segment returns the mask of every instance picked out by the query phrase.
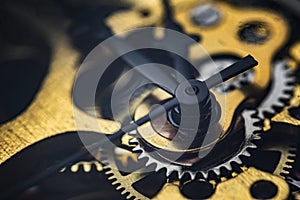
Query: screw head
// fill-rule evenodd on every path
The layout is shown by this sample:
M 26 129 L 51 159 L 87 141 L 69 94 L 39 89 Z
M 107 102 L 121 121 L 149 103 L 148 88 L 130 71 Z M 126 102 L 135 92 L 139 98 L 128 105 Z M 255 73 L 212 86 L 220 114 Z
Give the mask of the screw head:
M 221 18 L 221 15 L 218 9 L 211 4 L 203 4 L 198 6 L 192 10 L 191 17 L 195 24 L 199 25 L 197 26 L 208 27 L 213 26 L 219 22 Z

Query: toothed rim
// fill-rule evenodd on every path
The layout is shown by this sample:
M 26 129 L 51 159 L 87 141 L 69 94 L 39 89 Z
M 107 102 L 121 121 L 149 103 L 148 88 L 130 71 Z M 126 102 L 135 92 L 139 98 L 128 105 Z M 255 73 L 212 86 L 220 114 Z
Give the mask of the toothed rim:
M 276 114 L 276 109 L 275 111 L 274 106 L 277 107 L 282 108 L 286 105 L 285 104 L 281 99 L 290 99 L 292 95 L 287 93 L 293 91 L 294 87 L 292 84 L 295 82 L 295 78 L 293 75 L 293 70 L 287 67 L 287 65 L 286 61 L 280 61 L 274 64 L 273 79 L 274 80 L 269 93 L 264 99 L 263 101 L 258 108 L 258 116 L 262 119 L 266 118 L 266 114 L 272 114 L 272 115 Z
M 128 191 L 128 185 L 125 185 L 127 184 L 123 182 L 118 180 L 118 173 L 120 177 L 121 176 L 120 172 L 117 172 L 117 174 L 114 170 L 118 171 L 118 169 L 113 160 L 112 162 L 108 156 L 107 152 L 103 152 L 103 156 L 101 162 L 103 165 L 103 171 L 107 177 L 107 178 L 116 189 L 116 190 L 120 192 L 122 196 L 123 196 L 127 199 L 131 199 L 140 200 L 145 199 L 145 196 L 140 193 L 134 189 L 131 190 L 133 191 Z
M 242 164 L 242 160 L 240 158 L 241 155 L 248 157 L 252 155 L 247 151 L 248 147 L 254 149 L 258 147 L 251 141 L 260 139 L 260 136 L 255 134 L 262 129 L 254 124 L 260 121 L 260 119 L 256 117 L 256 111 L 251 110 L 247 110 L 242 113 L 245 123 L 245 139 L 244 146 L 232 158 L 225 162 L 206 171 L 201 170 L 197 171 L 183 170 L 181 166 L 164 163 L 152 157 L 141 147 L 137 138 L 135 138 L 137 132 L 135 131 L 130 132 L 129 134 L 135 137 L 129 141 L 138 145 L 132 150 L 138 154 L 138 159 L 147 158 L 146 166 L 156 164 L 155 171 L 158 171 L 164 168 L 166 169 L 166 174 L 167 178 L 173 172 L 177 173 L 179 180 L 186 174 L 190 175 L 191 179 L 195 179 L 197 174 L 200 173 L 206 180 L 210 171 L 214 172 L 216 175 L 220 175 L 220 171 L 222 167 L 230 171 L 232 170 L 231 162 L 232 163 L 234 162 L 238 164 Z
M 285 178 L 290 174 L 290 170 L 294 167 L 291 165 L 295 162 L 296 154 L 297 153 L 292 153 L 297 151 L 296 147 L 290 147 L 288 151 L 287 152 L 286 158 L 284 163 L 282 167 L 281 166 L 281 171 L 279 175 L 283 178 Z

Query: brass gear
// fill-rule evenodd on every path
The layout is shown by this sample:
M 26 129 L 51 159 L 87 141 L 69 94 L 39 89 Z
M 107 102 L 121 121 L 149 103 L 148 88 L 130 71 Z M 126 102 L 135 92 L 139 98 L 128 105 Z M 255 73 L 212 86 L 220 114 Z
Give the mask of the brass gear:
M 111 180 L 113 185 L 115 185 L 117 190 L 120 190 L 122 195 L 125 195 L 127 199 L 131 198 L 140 199 L 147 199 L 147 197 L 135 189 L 134 190 L 133 184 L 148 176 L 148 174 L 144 171 L 147 167 L 146 160 L 142 159 L 140 161 L 144 167 L 142 167 L 136 171 L 128 174 L 126 172 L 125 174 L 121 172 L 115 158 L 114 152 L 115 150 L 113 147 L 112 149 L 106 150 L 103 154 L 103 158 L 102 162 L 104 165 L 103 169 L 105 170 L 109 180 Z M 239 164 L 243 163 L 240 158 L 241 155 L 246 156 L 250 156 L 247 150 L 250 147 L 257 147 L 250 141 L 261 138 L 255 134 L 259 129 L 255 124 L 259 121 L 257 118 L 253 118 L 254 111 L 246 111 L 245 110 L 246 114 L 242 115 L 247 118 L 246 122 L 249 127 L 245 129 L 249 131 L 251 130 L 251 134 L 246 135 L 246 140 L 244 145 L 239 152 L 232 156 L 232 158 L 223 163 L 219 165 L 218 170 L 217 167 L 208 171 L 216 171 L 216 170 L 220 171 L 221 167 L 225 167 L 231 169 L 230 165 L 234 162 Z M 165 169 L 159 168 L 157 169 L 153 168 L 153 171 L 157 172 Z M 220 178 L 221 177 L 219 181 L 223 181 L 227 178 L 221 176 L 219 171 Z M 233 172 L 232 176 L 236 176 L 238 174 Z M 190 177 L 196 178 L 196 174 Z M 207 179 L 206 181 L 214 181 L 210 178 L 211 180 Z M 246 169 L 243 167 L 241 167 L 241 170 Z
M 274 170 L 273 174 L 280 176 L 283 178 L 285 178 L 291 172 L 288 170 L 292 169 L 292 164 L 294 163 L 296 155 L 295 152 L 296 152 L 296 148 L 291 146 L 289 147 L 282 145 L 279 144 L 272 147 L 265 149 L 268 150 L 278 151 L 281 153 L 280 160 L 279 160 L 275 170 Z
M 141 159 L 146 158 L 148 159 L 145 165 L 147 166 L 152 164 L 156 164 L 155 171 L 158 171 L 164 168 L 166 169 L 166 175 L 169 176 L 172 172 L 176 172 L 180 180 L 186 173 L 190 175 L 191 179 L 195 179 L 197 174 L 198 173 L 202 175 L 205 179 L 208 178 L 209 172 L 214 172 L 217 176 L 221 175 L 221 168 L 224 168 L 231 172 L 232 168 L 231 163 L 242 164 L 241 156 L 249 157 L 250 155 L 249 151 L 246 149 L 250 148 L 254 149 L 258 147 L 251 141 L 254 140 L 258 140 L 261 138 L 256 133 L 260 131 L 259 126 L 253 125 L 261 121 L 255 117 L 255 111 L 251 111 L 245 110 L 242 114 L 244 120 L 245 126 L 244 124 L 245 129 L 244 131 L 245 137 L 243 143 L 239 149 L 235 154 L 231 155 L 230 158 L 221 163 L 220 162 L 216 165 L 209 168 L 205 170 L 191 170 L 185 167 L 168 162 L 166 162 L 156 159 L 150 151 L 150 153 L 143 149 L 143 147 L 140 142 L 138 137 L 136 138 L 138 134 L 135 130 L 130 133 L 134 138 L 130 141 L 137 144 L 133 150 L 135 152 L 139 154 L 138 158 Z

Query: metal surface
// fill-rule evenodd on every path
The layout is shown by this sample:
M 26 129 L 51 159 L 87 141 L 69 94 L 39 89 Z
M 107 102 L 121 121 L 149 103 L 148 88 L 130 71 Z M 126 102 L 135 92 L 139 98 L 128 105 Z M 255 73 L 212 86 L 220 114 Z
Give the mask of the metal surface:
M 151 197 L 155 199 L 192 199 L 183 192 L 183 184 L 189 184 L 191 180 L 208 183 L 212 186 L 212 191 L 208 198 L 215 199 L 237 199 L 241 196 L 245 199 L 253 199 L 251 188 L 258 180 L 267 180 L 273 183 L 277 189 L 277 193 L 271 199 L 286 199 L 291 195 L 299 199 L 299 190 L 290 190 L 286 177 L 291 175 L 294 165 L 297 148 L 286 144 L 278 145 L 270 138 L 271 147 L 264 148 L 261 144 L 252 144 L 253 134 L 258 127 L 268 130 L 279 124 L 287 125 L 282 129 L 282 135 L 292 138 L 291 144 L 298 141 L 300 136 L 297 128 L 300 124 L 300 120 L 290 115 L 289 108 L 300 106 L 300 91 L 298 70 L 300 63 L 300 41 L 289 41 L 292 31 L 291 24 L 280 11 L 255 6 L 239 6 L 229 2 L 222 1 L 170 0 L 175 19 L 183 28 L 186 33 L 200 36 L 200 43 L 216 60 L 221 55 L 227 59 L 240 58 L 250 53 L 258 60 L 259 64 L 252 72 L 251 81 L 247 78 L 237 78 L 248 82 L 244 85 L 238 84 L 236 88 L 227 92 L 213 91 L 217 99 L 226 99 L 222 129 L 223 133 L 219 141 L 224 141 L 237 130 L 234 123 L 244 107 L 245 102 L 254 105 L 265 125 L 254 123 L 255 119 L 250 117 L 250 113 L 244 113 L 245 139 L 238 151 L 229 155 L 227 160 L 223 160 L 205 171 L 197 170 L 184 170 L 176 165 L 167 166 L 160 162 L 151 158 L 141 147 L 135 149 L 143 151 L 139 157 L 120 147 L 116 149 L 107 149 L 104 170 L 118 190 L 127 198 L 144 199 Z M 67 30 L 69 20 L 61 14 L 57 14 L 58 22 L 54 24 L 55 20 L 42 17 L 36 17 L 33 12 L 23 12 L 21 7 L 16 6 L 11 8 L 18 17 L 31 22 L 36 28 L 49 42 L 53 53 L 47 74 L 32 101 L 21 113 L 0 126 L 0 165 L 4 165 L 10 159 L 43 140 L 47 140 L 53 136 L 67 135 L 72 131 L 77 131 L 72 112 L 80 113 L 83 123 L 93 118 L 89 113 L 73 105 L 71 96 L 73 84 L 77 71 L 76 67 L 80 61 L 80 53 L 73 45 Z M 106 24 L 116 33 L 138 27 L 151 26 L 164 26 L 164 9 L 160 0 L 122 0 L 121 4 L 128 7 L 108 15 L 105 20 Z M 152 163 L 156 163 L 157 176 L 168 175 L 173 171 L 179 172 L 178 176 L 159 179 L 158 183 L 163 185 L 154 196 L 142 192 L 134 184 L 146 178 L 148 174 L 143 172 L 144 168 L 153 167 Z M 245 155 L 255 160 L 256 150 L 276 151 L 280 152 L 279 160 L 272 172 L 266 172 L 240 160 Z M 266 37 L 256 44 L 243 41 L 238 34 L 242 27 L 258 21 L 263 23 L 263 28 L 259 33 Z M 137 102 L 138 108 L 134 114 L 139 117 L 149 109 L 146 99 L 154 100 L 159 102 L 171 97 L 167 93 L 159 89 L 151 89 Z M 82 175 L 92 172 L 103 173 L 103 168 L 97 161 L 93 162 L 83 160 L 69 168 L 62 169 L 60 175 L 69 172 Z M 102 132 L 108 134 L 115 132 L 120 128 L 120 124 L 115 121 L 98 118 L 98 127 L 85 126 L 86 131 Z M 197 13 L 195 9 L 210 4 L 208 15 L 204 22 L 199 20 L 197 24 L 192 16 Z M 126 174 L 119 172 L 119 160 L 125 167 L 132 162 L 142 166 L 133 173 Z M 137 131 L 143 137 L 150 134 L 157 136 L 150 124 L 145 124 L 146 129 Z M 160 147 L 167 142 L 164 137 L 146 140 L 156 147 Z M 203 63 L 203 56 L 189 48 L 190 57 Z M 129 148 L 134 148 L 129 142 L 133 137 L 125 134 L 122 143 Z M 284 128 L 289 129 L 294 128 L 293 137 L 285 132 Z M 282 62 L 273 62 L 279 51 Z M 102 1 L 103 5 L 121 3 Z M 164 33 L 156 32 L 156 37 L 162 37 Z M 188 191 L 200 191 L 199 186 Z M 13 57 L 7 52 L 2 57 Z M 295 78 L 290 77 L 291 72 L 295 72 Z M 196 176 L 197 172 L 202 172 L 202 177 Z M 246 147 L 258 147 L 252 151 Z M 271 116 L 264 114 L 264 112 L 272 112 Z M 150 158 L 146 163 L 142 157 Z M 274 109 L 275 105 L 282 109 Z M 288 99 L 282 102 L 281 98 Z M 186 172 L 190 177 L 185 177 Z M 257 142 L 265 142 L 264 139 Z M 175 146 L 172 150 L 178 150 Z M 201 9 L 200 15 L 204 14 Z M 216 174 L 207 173 L 212 171 Z
M 238 152 L 233 155 L 229 155 L 229 160 L 224 160 L 221 164 L 220 162 L 206 170 L 198 169 L 200 170 L 190 170 L 186 167 L 181 166 L 170 163 L 166 161 L 165 162 L 158 160 L 154 157 L 149 152 L 145 151 L 139 142 L 136 131 L 133 131 L 128 134 L 135 137 L 129 141 L 132 143 L 137 143 L 133 151 L 139 154 L 138 159 L 142 159 L 146 158 L 147 160 L 144 166 L 148 166 L 154 164 L 155 166 L 155 171 L 158 171 L 162 169 L 166 169 L 166 175 L 168 176 L 173 172 L 177 173 L 179 179 L 183 177 L 186 173 L 190 175 L 191 179 L 195 179 L 197 174 L 202 174 L 204 178 L 208 178 L 208 172 L 213 171 L 216 175 L 220 175 L 220 171 L 223 167 L 230 171 L 232 170 L 232 165 L 231 167 L 232 161 L 239 164 L 243 164 L 240 158 L 241 155 L 249 157 L 250 153 L 246 149 L 253 148 L 251 149 L 258 147 L 252 143 L 252 140 L 257 140 L 261 138 L 256 134 L 260 129 L 254 125 L 256 123 L 260 121 L 256 118 L 250 116 L 256 113 L 253 111 L 244 111 L 242 115 L 245 121 L 244 140 Z M 113 160 L 108 160 L 108 166 L 112 165 Z M 121 179 L 120 182 L 124 182 Z M 145 128 L 144 126 L 140 128 Z
M 243 49 L 253 52 L 260 63 L 260 67 L 255 68 L 253 74 L 254 77 L 250 87 L 256 90 L 254 91 L 241 87 L 228 93 L 226 98 L 236 100 L 234 101 L 228 101 L 226 107 L 226 123 L 224 129 L 228 128 L 233 114 L 238 105 L 249 95 L 257 93 L 265 93 L 265 97 L 258 108 L 260 116 L 264 119 L 263 111 L 269 111 L 274 113 L 273 106 L 280 104 L 280 108 L 286 104 L 278 103 L 283 98 L 292 98 L 285 92 L 294 89 L 291 85 L 294 81 L 290 76 L 290 72 L 294 65 L 291 63 L 285 68 L 282 63 L 273 64 L 272 56 L 278 48 L 282 45 L 289 34 L 287 25 L 284 19 L 269 10 L 245 8 L 238 8 L 219 1 L 213 3 L 220 13 L 222 17 L 221 21 L 212 27 L 207 28 L 195 26 L 191 21 L 188 14 L 191 9 L 202 3 L 198 1 L 172 1 L 175 14 L 175 19 L 183 26 L 185 31 L 190 34 L 196 34 L 201 33 L 201 42 L 210 54 L 214 55 L 223 54 L 241 56 Z M 288 195 L 288 190 L 286 182 L 276 176 L 250 168 L 236 177 L 230 180 L 219 183 L 212 198 L 234 199 L 238 196 L 242 195 L 247 199 L 254 198 L 249 192 L 251 183 L 261 179 L 271 179 L 273 183 L 278 186 L 280 191 L 272 198 L 277 199 L 285 199 Z M 264 21 L 268 25 L 268 29 L 271 33 L 271 37 L 259 45 L 246 44 L 238 40 L 235 36 L 236 31 L 240 25 L 250 21 Z M 144 178 L 145 174 L 139 172 L 124 176 L 118 172 L 115 165 L 111 159 L 107 161 L 110 179 L 116 180 L 112 184 L 118 185 L 117 189 L 122 191 L 125 196 L 140 199 L 147 198 L 132 187 L 133 183 Z M 178 171 L 179 178 L 184 175 L 177 165 L 168 166 L 152 158 L 143 149 L 143 147 L 138 145 L 135 149 L 140 154 L 139 159 L 146 158 L 145 166 L 152 166 L 151 163 L 156 163 L 156 171 L 165 168 L 167 176 L 173 171 Z M 289 174 L 290 164 L 294 161 L 289 158 L 293 155 L 289 153 L 290 147 L 275 147 L 277 151 L 281 151 L 281 158 L 274 173 L 274 175 Z M 185 198 L 179 190 L 179 185 L 175 182 L 168 182 L 157 195 L 156 199 L 170 198 L 172 194 L 177 199 Z M 150 123 L 147 128 L 140 130 L 142 137 L 152 135 L 153 137 L 147 137 L 147 143 L 158 145 L 163 144 L 168 141 L 162 138 L 163 142 L 158 142 L 155 138 L 155 133 L 150 134 L 151 130 Z M 153 94 L 161 100 L 169 97 L 158 91 Z M 147 105 L 141 105 L 137 110 L 136 114 L 139 116 L 143 109 L 147 109 Z M 226 42 L 220 33 L 225 33 L 229 35 L 232 34 L 232 38 L 226 36 Z M 279 116 L 285 119 L 288 119 L 286 115 L 278 114 L 274 119 Z M 192 171 L 190 177 L 195 178 L 195 171 Z M 239 25 L 234 26 L 236 19 Z M 196 58 L 200 56 L 192 54 L 190 54 Z M 133 142 L 138 142 L 138 140 L 133 139 Z M 217 98 L 221 94 L 216 94 Z M 291 120 L 286 121 L 290 124 Z M 297 98 L 296 94 L 293 98 Z
M 273 80 L 273 84 L 271 86 L 270 91 L 261 103 L 258 108 L 259 116 L 262 120 L 265 117 L 264 113 L 274 114 L 276 113 L 274 106 L 283 108 L 286 104 L 282 101 L 285 99 L 289 99 L 291 98 L 291 94 L 287 93 L 293 91 L 293 83 L 295 82 L 294 78 L 295 79 L 292 75 L 292 70 L 290 69 L 286 66 L 286 62 L 282 61 L 274 64 Z

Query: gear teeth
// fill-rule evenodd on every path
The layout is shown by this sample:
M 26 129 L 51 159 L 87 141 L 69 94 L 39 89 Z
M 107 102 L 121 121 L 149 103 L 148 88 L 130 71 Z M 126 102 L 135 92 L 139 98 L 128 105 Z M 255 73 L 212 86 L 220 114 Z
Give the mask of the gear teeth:
M 253 135 L 252 139 L 255 140 L 260 140 L 261 138 L 261 136 L 257 135 Z M 256 147 L 256 146 L 255 145 L 255 147 Z
M 145 154 L 142 153 L 138 155 L 138 159 L 140 159 L 147 158 Z
M 148 159 L 145 164 L 146 168 L 152 164 L 155 164 L 154 170 L 157 172 L 158 171 L 165 168 L 166 170 L 166 176 L 169 177 L 173 172 L 177 173 L 179 179 L 181 179 L 185 174 L 189 174 L 192 180 L 195 179 L 198 173 L 202 175 L 204 179 L 208 179 L 209 174 L 210 170 L 218 176 L 221 174 L 221 168 L 223 167 L 227 170 L 231 171 L 232 167 L 231 163 L 234 162 L 238 164 L 242 164 L 242 160 L 238 157 L 241 155 L 247 156 L 247 157 L 251 156 L 249 152 L 245 149 L 250 148 L 257 148 L 257 146 L 250 141 L 253 140 L 257 140 L 262 138 L 254 132 L 257 131 L 261 131 L 261 128 L 257 125 L 253 125 L 261 121 L 257 116 L 257 111 L 253 110 L 245 110 L 242 115 L 246 122 L 249 122 L 245 126 L 245 146 L 241 149 L 237 155 L 226 162 L 206 171 L 198 170 L 200 171 L 192 171 L 184 169 L 183 170 L 181 166 L 160 162 L 154 158 L 149 153 L 145 151 L 139 143 L 139 141 L 137 138 L 137 145 L 133 149 L 133 151 L 138 151 L 138 159 L 143 159 L 147 158 Z
M 128 131 L 128 135 L 132 136 L 136 136 L 137 134 L 136 130 L 134 130 L 129 132 Z
M 295 78 L 293 75 L 293 70 L 289 68 L 287 68 L 287 64 L 286 61 L 282 61 L 274 64 L 274 68 L 273 77 L 274 80 L 269 93 L 261 104 L 258 109 L 259 113 L 259 118 L 263 119 L 266 117 L 265 114 L 268 113 L 272 115 L 276 113 L 274 106 L 281 108 L 285 106 L 285 103 L 280 100 L 283 99 L 290 99 L 292 95 L 285 93 L 288 91 L 293 91 L 294 87 L 294 86 L 291 84 L 295 82 Z
M 296 162 L 294 161 L 296 160 L 288 159 L 287 158 L 287 162 L 292 163 Z
M 167 169 L 166 172 L 166 176 L 169 177 L 172 172 L 172 171 L 167 168 L 165 169 Z
M 180 171 L 179 173 L 178 171 L 178 178 L 180 179 L 184 176 L 185 172 L 184 171 Z
M 229 171 L 233 170 L 232 169 L 232 168 L 231 164 L 226 165 L 222 166 L 224 167 Z
M 259 118 L 253 118 L 252 120 L 253 124 L 261 121 Z
M 168 176 L 169 176 L 174 172 L 178 172 L 179 170 L 175 168 L 177 167 L 170 165 L 164 168 L 168 169 L 167 170 L 166 174 L 168 178 Z
M 287 85 L 286 87 L 286 91 L 292 91 L 294 87 L 292 84 L 294 81 L 295 83 L 295 79 L 289 79 L 291 80 L 287 83 L 292 85 Z M 290 95 L 289 94 L 289 96 L 290 96 Z
M 133 138 L 128 142 L 133 143 L 138 143 L 138 139 L 137 138 Z
M 191 180 L 194 180 L 196 178 L 196 174 L 189 171 L 188 173 L 190 176 Z
M 260 127 L 254 126 L 253 129 L 254 132 L 258 131 L 262 131 L 262 129 Z
M 280 97 L 283 99 L 288 99 L 292 96 L 288 94 L 284 94 Z M 292 87 L 291 86 L 291 88 L 292 88 Z
M 133 195 L 129 193 L 126 197 L 126 199 L 133 199 L 140 200 L 134 197 L 136 196 L 133 196 Z
M 251 148 L 257 148 L 257 146 L 253 143 L 251 143 L 246 147 Z
M 243 155 L 247 157 L 250 157 L 251 155 L 248 151 L 244 151 Z
M 220 174 L 220 168 L 218 167 L 214 169 L 211 170 L 214 171 L 215 174 L 219 176 Z
M 251 117 L 255 116 L 256 112 L 255 110 L 248 110 L 245 112 L 243 112 L 243 114 L 248 116 Z
M 118 180 L 117 180 L 113 182 L 112 181 L 112 185 L 116 185 L 119 184 Z
M 142 146 L 138 145 L 136 146 L 131 150 L 135 152 L 140 150 L 142 148 L 140 147 Z
M 284 178 L 286 178 L 290 173 L 290 169 L 291 171 L 292 166 L 286 165 L 282 171 L 281 170 L 280 176 Z
M 275 103 L 274 102 L 273 106 L 280 107 L 284 107 L 284 103 L 280 101 L 279 101 Z
M 113 175 L 113 172 L 112 171 L 108 171 L 104 173 L 106 174 L 104 175 Z M 108 169 L 107 167 L 106 169 Z M 110 177 L 112 176 L 108 176 Z
M 155 170 L 158 171 L 163 168 L 163 165 L 159 163 L 156 163 L 156 167 Z
M 121 190 L 123 188 L 120 184 L 120 186 L 118 186 L 117 185 L 116 190 Z
M 127 193 L 124 187 L 123 190 L 121 193 L 121 195 L 125 195 Z
M 240 158 L 238 157 L 236 157 L 235 162 L 239 164 L 242 164 L 242 162 Z
M 148 159 L 148 160 L 145 164 L 146 167 L 150 166 L 152 163 L 150 159 Z
M 206 179 L 208 178 L 208 172 L 202 172 L 203 177 Z

